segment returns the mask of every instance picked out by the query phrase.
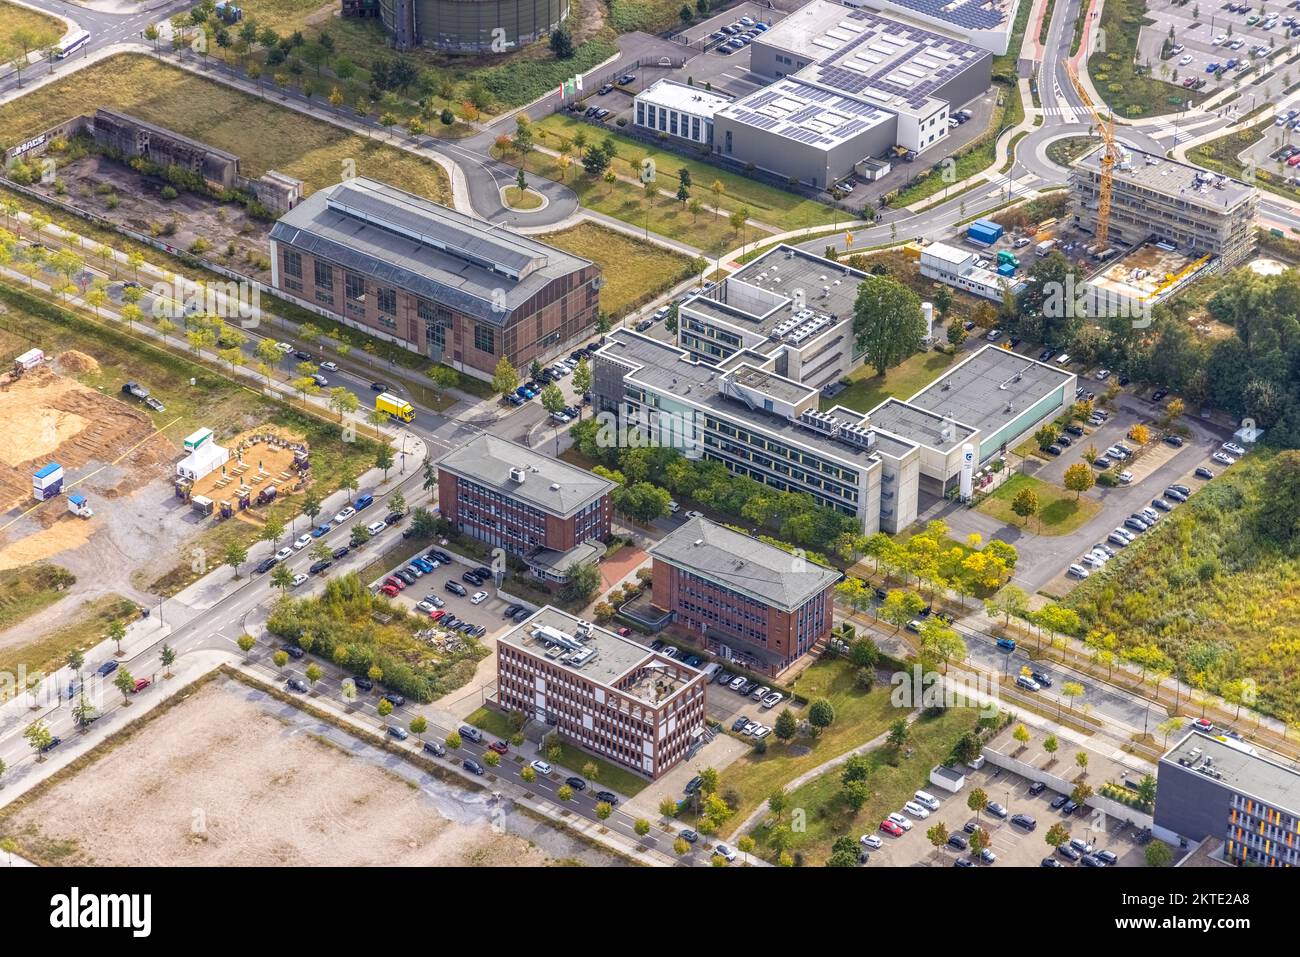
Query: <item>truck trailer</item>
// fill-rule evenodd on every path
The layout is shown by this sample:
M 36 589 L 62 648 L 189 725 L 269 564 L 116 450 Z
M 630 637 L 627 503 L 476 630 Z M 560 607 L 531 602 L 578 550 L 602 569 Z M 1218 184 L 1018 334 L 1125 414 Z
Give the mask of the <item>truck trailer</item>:
M 409 402 L 389 392 L 384 392 L 376 397 L 376 410 L 387 413 L 391 418 L 407 423 L 413 422 L 415 418 L 415 410 Z

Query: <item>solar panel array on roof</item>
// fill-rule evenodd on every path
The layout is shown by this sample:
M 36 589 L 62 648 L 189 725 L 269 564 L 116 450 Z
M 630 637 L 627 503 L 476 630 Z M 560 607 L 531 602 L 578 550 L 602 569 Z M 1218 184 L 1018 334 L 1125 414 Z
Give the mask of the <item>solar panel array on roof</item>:
M 1007 13 L 997 5 L 984 6 L 982 0 L 960 0 L 956 4 L 949 0 L 890 0 L 899 6 L 935 17 L 954 24 L 971 29 L 994 29 L 1007 20 Z

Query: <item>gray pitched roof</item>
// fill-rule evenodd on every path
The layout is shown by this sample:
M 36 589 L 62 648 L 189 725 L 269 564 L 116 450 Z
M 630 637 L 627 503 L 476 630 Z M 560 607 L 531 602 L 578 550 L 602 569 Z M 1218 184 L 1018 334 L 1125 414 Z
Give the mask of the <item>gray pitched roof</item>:
M 839 572 L 702 518 L 696 518 L 681 526 L 648 550 L 656 560 L 662 560 L 768 605 L 791 612 L 842 577 Z
M 478 484 L 557 516 L 568 517 L 615 488 L 615 483 L 579 468 L 549 457 L 519 444 L 482 432 L 462 446 L 447 453 L 437 462 L 438 468 L 448 470 Z M 521 483 L 511 477 L 511 469 L 522 469 L 524 479 Z
M 554 280 L 592 265 L 590 261 L 388 185 L 357 177 L 316 191 L 279 219 L 271 231 L 271 237 L 379 281 L 388 283 L 493 324 L 504 325 L 512 311 Z

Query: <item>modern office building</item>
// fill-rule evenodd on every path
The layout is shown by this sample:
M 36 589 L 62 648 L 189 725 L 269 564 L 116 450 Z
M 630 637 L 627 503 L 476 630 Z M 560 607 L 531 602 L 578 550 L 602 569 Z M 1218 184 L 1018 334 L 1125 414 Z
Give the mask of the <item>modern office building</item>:
M 818 503 L 854 517 L 864 534 L 900 531 L 917 519 L 920 492 L 945 496 L 959 490 L 962 475 L 997 456 L 1065 408 L 1074 395 L 1075 375 L 1001 348 L 985 346 L 906 401 L 890 398 L 866 414 L 839 405 L 819 412 L 820 391 L 777 373 L 775 359 L 750 350 L 738 352 L 716 365 L 701 362 L 679 348 L 628 330 L 616 330 L 593 360 L 594 398 L 597 409 L 644 433 L 650 443 L 681 449 L 686 456 L 719 462 L 731 471 L 781 490 L 809 493 Z
M 1019 444 L 1043 423 L 1056 417 L 1073 402 L 1078 377 L 1067 370 L 1027 357 L 1002 346 L 986 345 L 968 356 L 906 400 L 889 398 L 868 413 L 870 426 L 904 436 L 922 447 L 921 489 L 937 494 L 946 494 L 957 487 L 963 465 L 962 447 L 970 445 L 975 453 L 974 465 L 980 466 Z
M 1157 834 L 1165 839 L 1198 842 L 1208 837 L 1222 841 L 1224 860 L 1237 865 L 1284 867 L 1300 865 L 1300 773 L 1234 739 L 1190 731 L 1159 760 L 1154 822 Z
M 481 433 L 437 461 L 440 513 L 457 531 L 525 560 L 536 577 L 556 582 L 567 581 L 567 570 L 572 564 L 597 560 L 604 552 L 603 542 L 610 535 L 612 481 L 488 433 Z
M 853 314 L 859 285 L 872 277 L 847 265 L 783 244 L 724 278 L 705 292 L 684 299 L 678 307 L 678 343 L 694 357 L 714 364 L 749 349 L 773 360 L 773 370 L 780 375 L 818 388 L 846 375 L 862 359 L 854 347 Z
M 852 172 L 865 160 L 893 156 L 895 147 L 920 153 L 947 137 L 949 112 L 987 91 L 991 81 L 991 54 L 957 38 L 826 0 L 812 0 L 751 41 L 751 71 L 774 82 L 714 112 L 714 149 L 723 155 L 822 189 Z
M 1013 277 L 1004 277 L 994 270 L 976 265 L 986 253 L 933 241 L 921 249 L 919 267 L 922 276 L 935 279 L 952 287 L 1001 303 L 1007 290 L 1016 295 L 1024 288 L 1024 282 Z
M 730 96 L 666 78 L 661 78 L 634 97 L 633 121 L 634 125 L 657 135 L 661 133 L 673 138 L 701 145 L 713 145 L 713 115 L 732 101 Z
M 1251 255 L 1255 247 L 1254 221 L 1258 202 L 1257 189 L 1249 184 L 1159 156 L 1124 146 L 1121 161 L 1113 167 L 1108 245 L 1117 251 L 1150 241 L 1163 243 L 1191 256 L 1208 254 L 1211 258 L 1207 272 L 1239 265 Z M 1076 226 L 1092 234 L 1097 231 L 1103 146 L 1076 159 L 1070 174 L 1072 220 Z
M 709 652 L 763 674 L 777 677 L 829 635 L 833 624 L 833 589 L 841 573 L 699 517 L 682 525 L 649 549 L 653 562 L 652 587 L 655 603 L 673 614 L 673 624 Z
M 534 359 L 545 362 L 582 340 L 596 324 L 600 270 L 593 262 L 368 178 L 353 178 L 317 191 L 279 219 L 270 233 L 273 287 L 345 323 L 483 379 L 490 379 L 502 355 L 517 368 L 527 368 Z
M 570 11 L 570 0 L 378 0 L 380 18 L 394 48 L 406 50 L 421 46 L 448 53 L 506 53 L 545 37 L 565 20 Z
M 897 13 L 903 18 L 924 23 L 969 39 L 972 44 L 997 56 L 1005 54 L 1008 50 L 1019 4 L 1031 0 L 844 0 L 845 6 L 856 8 L 866 7 L 890 13 Z
M 703 672 L 548 605 L 497 640 L 497 703 L 503 708 L 553 726 L 561 736 L 588 751 L 655 779 L 692 754 L 706 739 L 705 718 L 706 679 Z

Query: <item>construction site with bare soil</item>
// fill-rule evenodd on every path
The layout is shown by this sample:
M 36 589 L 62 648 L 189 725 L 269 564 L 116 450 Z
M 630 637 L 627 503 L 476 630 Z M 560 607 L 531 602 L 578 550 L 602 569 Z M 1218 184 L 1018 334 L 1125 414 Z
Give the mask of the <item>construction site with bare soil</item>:
M 177 450 L 146 414 L 115 397 L 85 386 L 64 372 L 84 374 L 98 370 L 96 359 L 72 350 L 19 376 L 11 372 L 0 378 L 0 421 L 6 423 L 0 437 L 0 570 L 46 559 L 86 543 L 98 526 L 69 511 L 66 495 L 35 500 L 33 477 L 49 464 L 56 464 L 64 471 L 63 492 L 89 494 L 102 501 L 126 497 L 168 473 Z
M 0 573 L 12 579 L 9 587 L 0 582 L 0 666 L 43 670 L 59 663 L 73 647 L 85 649 L 103 638 L 107 611 L 127 620 L 187 587 L 218 559 L 196 562 L 194 555 L 220 556 L 230 543 L 253 544 L 270 517 L 288 523 L 308 485 L 332 492 L 343 473 L 359 474 L 375 459 L 373 442 L 345 442 L 337 424 L 290 409 L 190 359 L 143 341 L 122 328 L 110 328 L 36 300 L 22 290 L 0 284 L 0 351 L 7 368 L 0 380 Z M 44 562 L 59 570 L 57 590 L 43 587 L 32 570 Z

